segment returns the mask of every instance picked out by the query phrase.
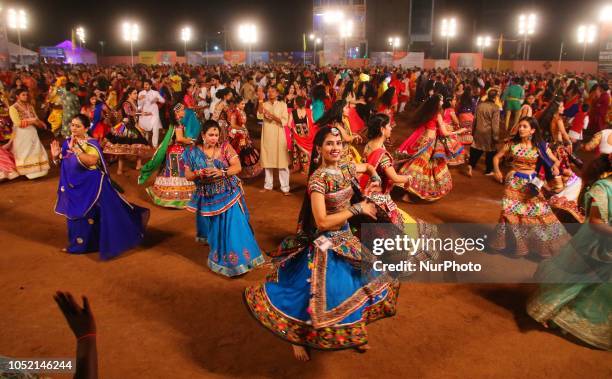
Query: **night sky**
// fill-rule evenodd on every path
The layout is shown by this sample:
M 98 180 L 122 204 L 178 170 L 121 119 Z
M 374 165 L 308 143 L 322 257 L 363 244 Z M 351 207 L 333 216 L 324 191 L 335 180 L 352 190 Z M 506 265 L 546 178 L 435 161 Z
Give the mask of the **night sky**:
M 24 46 L 35 49 L 45 45 L 54 45 L 70 37 L 70 29 L 78 25 L 84 26 L 87 32 L 87 47 L 100 53 L 99 41 L 105 41 L 104 55 L 129 55 L 129 45 L 121 40 L 120 26 L 122 21 L 129 18 L 138 21 L 141 26 L 142 39 L 136 46 L 136 50 L 178 50 L 182 56 L 183 47 L 179 39 L 179 29 L 185 25 L 190 25 L 194 31 L 194 41 L 189 45 L 192 50 L 204 50 L 204 42 L 207 37 L 210 49 L 216 44 L 223 48 L 223 34 L 216 34 L 226 28 L 228 39 L 228 49 L 240 49 L 240 44 L 232 39 L 239 22 L 249 20 L 258 24 L 261 42 L 253 50 L 285 51 L 302 50 L 302 33 L 311 31 L 312 21 L 312 0 L 277 1 L 265 0 L 181 1 L 177 0 L 165 1 L 142 0 L 116 1 L 23 0 L 18 2 L 3 2 L 5 8 L 18 4 L 29 12 L 30 28 L 22 36 Z M 566 53 L 565 59 L 579 59 L 583 50 L 576 42 L 576 30 L 578 23 L 595 23 L 599 6 L 606 2 L 595 0 L 462 0 L 436 0 L 436 28 L 442 17 L 452 14 L 459 18 L 461 37 L 452 42 L 451 50 L 471 51 L 475 48 L 473 42 L 477 33 L 486 32 L 496 37 L 503 31 L 505 38 L 516 38 L 517 13 L 527 9 L 536 9 L 539 16 L 538 31 L 533 43 L 532 59 L 558 60 L 560 42 L 565 39 Z M 432 53 L 436 59 L 443 49 L 444 42 L 436 35 Z M 371 50 L 384 50 L 386 46 L 384 41 L 370 41 Z M 505 47 L 505 56 L 517 48 L 509 42 Z M 596 47 L 592 47 L 586 58 L 597 58 Z M 489 57 L 494 57 L 496 48 L 492 47 L 489 52 Z M 16 36 L 11 31 L 9 38 L 16 43 Z M 384 2 L 389 0 L 368 0 Z

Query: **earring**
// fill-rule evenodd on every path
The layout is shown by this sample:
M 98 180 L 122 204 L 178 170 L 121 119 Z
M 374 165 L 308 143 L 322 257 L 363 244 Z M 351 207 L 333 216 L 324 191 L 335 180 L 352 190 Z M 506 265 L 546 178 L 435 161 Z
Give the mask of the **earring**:
M 317 155 L 314 159 L 314 163 L 317 164 L 319 163 L 319 156 Z

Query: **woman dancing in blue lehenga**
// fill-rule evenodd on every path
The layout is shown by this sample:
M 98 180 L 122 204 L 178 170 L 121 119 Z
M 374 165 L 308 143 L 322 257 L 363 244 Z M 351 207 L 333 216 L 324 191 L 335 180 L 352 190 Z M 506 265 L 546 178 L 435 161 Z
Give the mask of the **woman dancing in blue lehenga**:
M 150 211 L 130 203 L 121 196 L 112 185 L 98 140 L 86 136 L 86 128 L 91 124 L 85 115 L 76 115 L 70 123 L 71 135 L 60 148 L 58 141 L 52 141 L 51 152 L 54 160 L 61 159 L 61 170 L 55 212 L 67 218 L 69 243 L 65 251 L 75 254 L 99 251 L 101 259 L 105 260 L 113 258 L 121 253 L 138 245 L 142 242 Z
M 196 213 L 197 231 L 197 239 L 210 245 L 208 264 L 212 271 L 230 277 L 243 274 L 264 263 L 264 258 L 256 241 L 249 223 L 249 215 L 240 179 L 236 176 L 241 170 L 239 157 L 227 142 L 219 143 L 219 124 L 215 121 L 209 120 L 204 123 L 202 134 L 203 144 L 186 148 L 184 155 L 186 180 L 195 181 L 196 189 L 185 209 Z
M 376 276 L 370 263 L 372 255 L 362 250 L 361 241 L 351 233 L 347 220 L 360 213 L 375 218 L 376 209 L 374 204 L 364 201 L 351 206 L 356 172 L 369 171 L 373 178 L 379 178 L 375 170 L 370 164 L 339 164 L 343 149 L 342 137 L 336 128 L 323 127 L 315 137 L 307 193 L 301 210 L 298 236 L 284 241 L 279 250 L 280 259 L 276 270 L 267 283 L 247 288 L 244 295 L 249 309 L 258 322 L 278 336 L 292 344 L 295 357 L 299 360 L 309 360 L 308 347 L 326 350 L 351 349 L 366 350 L 368 341 L 366 329 L 367 323 L 395 314 L 399 283 L 385 275 Z

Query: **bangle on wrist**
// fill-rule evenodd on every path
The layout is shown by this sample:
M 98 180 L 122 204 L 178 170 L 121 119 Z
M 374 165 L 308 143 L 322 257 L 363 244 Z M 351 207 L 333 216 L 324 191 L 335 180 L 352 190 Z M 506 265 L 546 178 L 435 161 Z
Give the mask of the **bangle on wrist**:
M 77 338 L 77 341 L 79 341 L 86 338 L 93 337 L 95 338 L 96 337 L 96 333 L 90 333 L 83 335 Z

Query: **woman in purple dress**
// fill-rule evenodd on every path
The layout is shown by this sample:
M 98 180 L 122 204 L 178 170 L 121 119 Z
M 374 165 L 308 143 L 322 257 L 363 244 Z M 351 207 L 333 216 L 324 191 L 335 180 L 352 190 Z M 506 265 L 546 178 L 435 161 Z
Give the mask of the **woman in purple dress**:
M 110 259 L 138 245 L 142 242 L 150 211 L 130 203 L 118 194 L 111 182 L 101 149 L 96 139 L 87 137 L 86 131 L 91 122 L 86 115 L 79 114 L 73 118 L 70 124 L 71 136 L 60 146 L 56 140 L 51 143 L 51 152 L 54 162 L 61 162 L 61 167 L 55 212 L 66 217 L 68 229 L 68 246 L 64 251 L 75 254 L 99 251 L 102 260 Z

